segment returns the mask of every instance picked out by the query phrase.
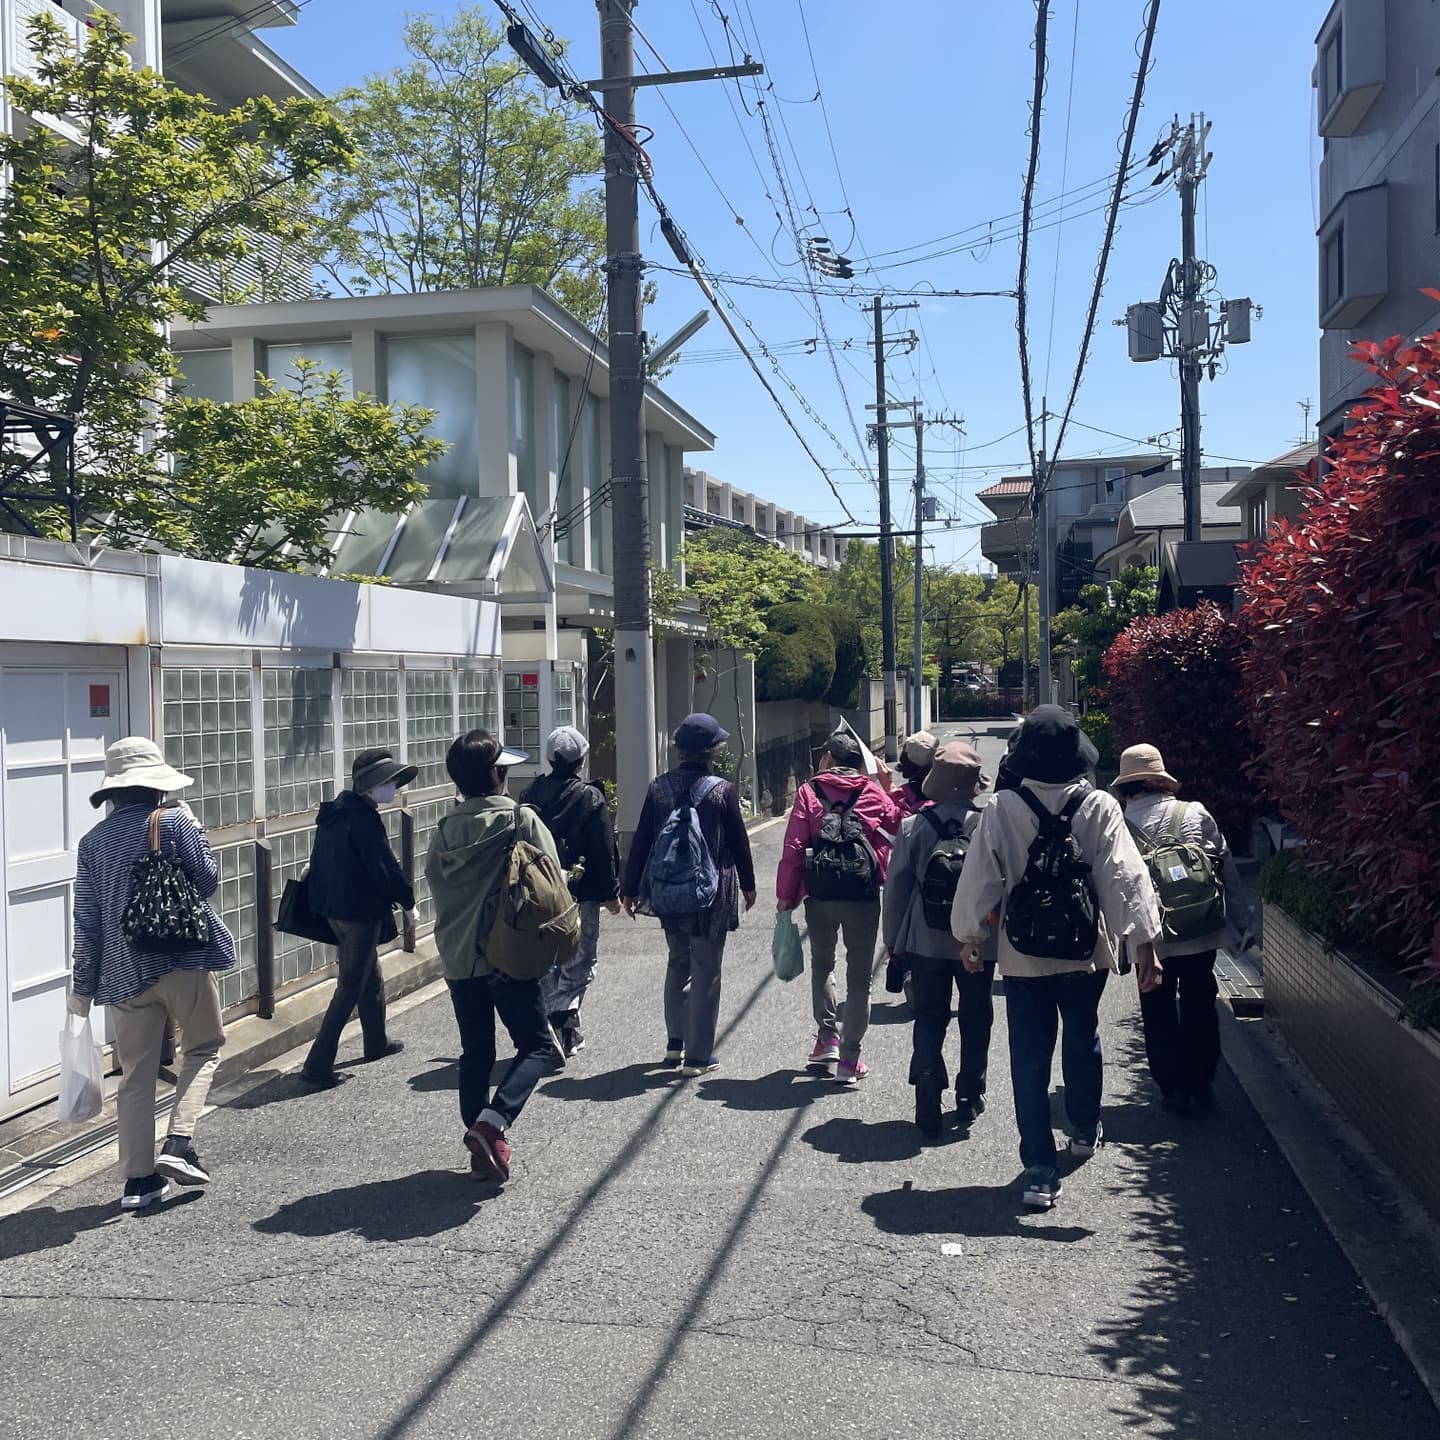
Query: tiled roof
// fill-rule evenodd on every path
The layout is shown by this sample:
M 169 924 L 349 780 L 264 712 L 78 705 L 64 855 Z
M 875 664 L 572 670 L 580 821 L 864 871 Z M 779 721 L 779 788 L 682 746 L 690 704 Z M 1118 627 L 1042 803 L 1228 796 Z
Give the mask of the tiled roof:
M 1030 477 L 1015 477 L 1005 479 L 977 493 L 977 498 L 983 499 L 991 497 L 1028 495 L 1033 487 Z
M 1177 483 L 1165 485 L 1131 500 L 1127 506 L 1135 532 L 1180 526 L 1184 524 L 1184 508 L 1182 486 Z M 1229 486 L 1223 483 L 1201 484 L 1201 525 L 1237 525 L 1240 518 L 1236 507 L 1222 507 L 1220 501 Z

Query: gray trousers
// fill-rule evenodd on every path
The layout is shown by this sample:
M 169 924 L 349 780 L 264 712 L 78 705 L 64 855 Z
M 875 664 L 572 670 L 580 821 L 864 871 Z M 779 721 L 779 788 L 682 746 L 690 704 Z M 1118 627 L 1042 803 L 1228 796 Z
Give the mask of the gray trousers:
M 666 927 L 665 932 L 668 949 L 668 960 L 664 991 L 664 1008 L 667 1037 L 682 1039 L 686 1064 L 704 1064 L 713 1057 L 721 991 L 721 966 L 728 932 L 722 930 L 718 937 L 692 935 Z
M 841 1060 L 853 1064 L 860 1056 L 862 1042 L 869 1024 L 870 999 L 881 910 L 880 901 L 821 901 L 806 899 L 805 912 L 810 941 L 813 1014 L 820 1036 L 839 1036 Z M 846 953 L 846 992 L 842 1016 L 835 979 L 837 947 L 842 934 Z
M 593 901 L 580 901 L 579 908 L 581 931 L 576 952 L 569 960 L 551 970 L 541 981 L 541 991 L 546 1012 L 550 1015 L 579 1011 L 589 987 L 595 978 L 597 964 L 601 903 Z

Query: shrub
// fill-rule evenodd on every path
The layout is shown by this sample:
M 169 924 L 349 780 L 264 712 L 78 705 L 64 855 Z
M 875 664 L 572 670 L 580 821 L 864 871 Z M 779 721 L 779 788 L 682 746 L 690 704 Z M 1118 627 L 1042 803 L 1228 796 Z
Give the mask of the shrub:
M 1346 925 L 1346 903 L 1325 875 L 1306 863 L 1302 852 L 1292 849 L 1278 852 L 1265 863 L 1259 875 L 1258 890 L 1261 899 L 1282 909 L 1299 925 L 1331 947 L 1348 948 L 1355 937 Z
M 1327 476 L 1307 491 L 1307 506 L 1293 521 L 1279 520 L 1242 566 L 1245 694 L 1252 732 L 1262 753 L 1264 780 L 1315 860 L 1346 888 L 1353 911 L 1373 914 L 1379 932 L 1400 956 L 1440 974 L 1440 737 L 1434 710 L 1440 687 L 1440 354 L 1440 335 L 1356 344 L 1354 354 L 1379 380 L 1351 412 L 1348 432 L 1330 443 Z
M 831 705 L 842 709 L 858 706 L 860 682 L 867 672 L 867 656 L 863 628 L 858 620 L 839 607 L 831 605 L 825 609 L 835 639 L 835 672 L 829 691 L 825 698 Z
M 1107 769 L 1114 768 L 1116 758 L 1113 748 L 1110 717 L 1108 713 L 1102 710 L 1092 708 L 1080 717 L 1079 722 L 1081 728 L 1094 744 L 1099 756 L 1099 767 Z
M 1255 784 L 1245 773 L 1250 755 L 1244 708 L 1240 699 L 1240 630 L 1217 606 L 1207 603 L 1194 610 L 1178 610 L 1133 621 L 1105 653 L 1106 694 L 1114 752 L 1144 741 L 1160 747 L 1169 771 L 1181 781 L 1183 795 L 1203 802 L 1235 846 L 1247 843 L 1256 808 Z
M 835 677 L 836 661 L 836 643 L 831 621 L 824 607 L 805 602 L 792 602 L 772 607 L 767 616 L 767 631 L 761 643 L 756 665 L 756 700 L 769 701 L 797 699 L 821 701 L 829 692 Z

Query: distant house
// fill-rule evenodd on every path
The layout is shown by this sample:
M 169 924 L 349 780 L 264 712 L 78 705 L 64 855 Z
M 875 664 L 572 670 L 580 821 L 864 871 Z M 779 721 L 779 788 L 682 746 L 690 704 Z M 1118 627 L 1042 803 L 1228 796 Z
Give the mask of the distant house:
M 688 465 L 684 470 L 686 531 L 699 531 L 716 527 L 740 529 L 793 551 L 823 570 L 838 569 L 843 560 L 848 540 L 834 533 L 833 527 L 823 526 L 772 501 L 768 501 Z
M 1319 443 L 1312 441 L 1297 447 L 1253 470 L 1243 479 L 1228 489 L 1222 497 L 1222 505 L 1238 507 L 1243 519 L 1244 540 L 1251 541 L 1265 537 L 1273 518 L 1297 515 L 1305 503 L 1300 491 L 1307 482 L 1302 473 L 1317 457 Z

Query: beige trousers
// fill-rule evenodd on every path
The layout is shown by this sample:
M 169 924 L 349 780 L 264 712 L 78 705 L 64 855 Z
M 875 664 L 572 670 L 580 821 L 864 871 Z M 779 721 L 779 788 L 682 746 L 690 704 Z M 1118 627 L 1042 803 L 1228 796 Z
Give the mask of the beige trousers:
M 172 1136 L 191 1137 L 210 1090 L 224 1038 L 217 987 L 212 971 L 176 968 L 139 995 L 110 1007 L 118 1058 L 123 1071 L 117 1099 L 120 1162 L 126 1180 L 149 1176 L 155 1172 L 155 1112 L 157 1079 L 167 1020 L 176 1027 L 181 1058 L 168 1134 Z

